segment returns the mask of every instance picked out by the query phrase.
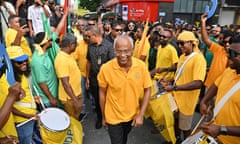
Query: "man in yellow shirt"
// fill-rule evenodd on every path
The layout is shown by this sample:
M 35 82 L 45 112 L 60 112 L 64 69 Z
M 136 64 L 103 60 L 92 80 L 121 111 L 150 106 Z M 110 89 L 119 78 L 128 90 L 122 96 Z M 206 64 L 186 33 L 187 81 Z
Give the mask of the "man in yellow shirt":
M 72 34 L 68 33 L 63 36 L 62 42 L 61 49 L 58 53 L 55 59 L 54 64 L 57 76 L 59 79 L 59 99 L 62 103 L 64 107 L 64 109 L 68 114 L 76 119 L 78 119 L 79 116 L 82 108 L 82 104 L 81 97 L 82 99 L 81 92 L 81 81 L 80 76 L 81 78 L 81 73 L 74 58 L 69 54 L 73 53 L 75 50 L 77 45 L 77 41 L 76 37 Z
M 180 56 L 178 64 L 176 73 L 174 79 L 173 85 L 168 85 L 163 88 L 167 91 L 174 91 L 173 93 L 177 103 L 179 110 L 175 124 L 177 129 L 175 130 L 177 141 L 181 141 L 180 136 L 182 130 L 185 138 L 190 135 L 190 131 L 192 124 L 193 116 L 198 99 L 200 91 L 201 86 L 202 87 L 206 72 L 206 62 L 202 54 L 198 48 L 198 41 L 193 33 L 188 31 L 183 31 L 178 37 L 178 45 L 181 50 L 183 54 Z
M 135 34 L 135 35 L 137 39 L 135 43 L 134 52 L 133 50 L 133 55 L 134 57 L 138 58 L 138 56 L 140 49 L 141 39 L 143 35 L 144 28 L 143 26 L 139 26 L 137 29 L 136 33 Z M 144 47 L 141 54 L 139 58 L 140 59 L 145 62 L 148 67 L 148 61 L 150 46 L 150 44 L 147 36 L 144 43 Z
M 157 56 L 156 65 L 155 69 L 154 69 L 150 72 L 152 76 L 154 76 L 155 79 L 158 80 L 162 79 L 163 77 L 169 79 L 173 78 L 174 77 L 174 73 L 176 69 L 178 61 L 178 57 L 176 49 L 170 44 L 170 43 L 172 36 L 172 32 L 169 30 L 164 30 L 160 32 L 159 36 L 160 40 L 160 45 L 158 48 Z
M 23 50 L 18 46 L 9 46 L 11 47 L 7 47 L 7 51 L 10 59 L 11 59 L 14 73 L 15 80 L 21 83 L 22 89 L 25 93 L 25 97 L 19 101 L 14 103 L 14 107 L 13 107 L 12 111 L 14 115 L 14 120 L 16 124 L 22 123 L 31 118 L 34 117 L 34 120 L 31 121 L 21 126 L 17 127 L 16 127 L 18 134 L 18 136 L 20 143 L 31 143 L 32 138 L 34 129 L 35 120 L 37 119 L 36 114 L 37 110 L 36 109 L 36 105 L 32 94 L 31 91 L 32 86 L 31 85 L 30 69 L 28 61 L 28 55 L 24 54 Z M 6 85 L 7 87 L 10 85 Z
M 20 83 L 16 83 L 12 86 L 8 88 L 7 85 L 6 75 L 4 74 L 6 69 L 6 65 L 0 61 L 0 88 L 1 86 L 0 93 L 0 120 L 1 118 L 0 124 L 0 128 L 4 133 L 9 135 L 9 137 L 7 137 L 4 134 L 0 133 L 0 143 L 11 143 L 16 142 L 18 141 L 17 137 L 17 133 L 15 127 L 12 112 L 11 114 L 11 110 L 15 101 L 21 99 L 23 95 L 21 92 L 21 87 Z
M 105 64 L 103 64 L 98 75 L 100 103 L 102 114 L 102 122 L 104 126 L 108 125 L 108 130 L 112 144 L 127 144 L 127 138 L 129 132 L 130 132 L 132 127 L 137 127 L 142 125 L 144 118 L 144 114 L 148 104 L 151 92 L 151 80 L 150 75 L 144 63 L 136 58 L 132 57 L 133 51 L 133 40 L 128 36 L 124 35 L 116 38 L 114 42 L 114 49 L 116 57 Z M 139 98 L 144 90 L 144 94 L 141 106 L 139 109 Z
M 75 59 L 77 62 L 79 68 L 81 72 L 81 81 L 82 97 L 83 108 L 79 117 L 80 122 L 81 121 L 86 117 L 88 112 L 87 111 L 86 105 L 87 95 L 87 89 L 85 84 L 86 82 L 86 74 L 87 56 L 88 46 L 87 39 L 85 35 L 85 31 L 83 30 L 82 29 L 83 39 L 84 40 L 79 40 L 76 50 L 72 53 L 72 55 Z
M 209 135 L 213 137 L 217 137 L 220 142 L 224 144 L 235 144 L 240 142 L 240 120 L 239 116 L 240 112 L 240 101 L 239 97 L 240 93 L 239 87 L 238 90 L 231 94 L 230 98 L 222 105 L 220 109 L 215 118 L 213 123 L 204 123 L 201 127 L 204 132 Z M 226 93 L 230 91 L 232 87 L 236 85 L 240 80 L 240 35 L 236 36 L 233 36 L 230 41 L 231 44 L 228 52 L 229 58 L 229 64 L 230 68 L 227 68 L 217 79 L 211 86 L 202 100 L 200 104 L 200 110 L 202 115 L 208 115 L 209 111 L 207 109 L 209 101 L 213 99 L 216 95 L 215 105 L 216 107 L 223 98 L 225 98 Z
M 28 31 L 29 33 L 29 28 L 27 28 L 27 25 L 20 26 L 20 17 L 16 16 L 10 16 L 9 19 L 9 28 L 7 29 L 5 39 L 6 47 L 9 47 L 13 45 L 20 46 L 23 50 L 23 52 L 31 58 L 32 54 L 32 51 L 27 40 L 24 36 Z

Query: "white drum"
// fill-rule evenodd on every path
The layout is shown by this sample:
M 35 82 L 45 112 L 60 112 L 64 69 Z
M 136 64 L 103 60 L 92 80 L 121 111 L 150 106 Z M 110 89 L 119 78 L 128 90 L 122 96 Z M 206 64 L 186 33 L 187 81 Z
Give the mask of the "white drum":
M 203 144 L 201 143 L 208 144 L 218 144 L 218 143 L 214 138 L 203 133 L 203 131 L 199 130 L 201 131 L 199 131 L 193 135 L 188 137 L 187 139 L 182 142 L 182 144 Z
M 66 130 L 70 125 L 70 119 L 67 113 L 62 110 L 58 108 L 46 108 L 45 110 L 41 112 L 40 117 L 40 124 L 45 128 L 50 131 L 54 132 L 58 132 Z

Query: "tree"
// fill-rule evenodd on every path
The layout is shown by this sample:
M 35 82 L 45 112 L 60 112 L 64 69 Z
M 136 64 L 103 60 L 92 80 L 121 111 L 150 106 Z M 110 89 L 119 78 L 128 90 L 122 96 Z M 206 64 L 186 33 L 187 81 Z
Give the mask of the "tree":
M 99 0 L 81 0 L 80 2 L 80 6 L 83 8 L 85 8 L 91 11 L 92 12 L 97 11 L 97 7 L 98 8 L 101 1 Z

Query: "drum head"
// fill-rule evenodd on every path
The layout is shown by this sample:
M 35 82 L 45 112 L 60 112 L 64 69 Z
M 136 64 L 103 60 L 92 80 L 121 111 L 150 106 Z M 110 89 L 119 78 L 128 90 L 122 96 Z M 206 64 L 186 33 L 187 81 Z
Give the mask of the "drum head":
M 45 109 L 41 114 L 40 117 L 40 122 L 43 126 L 44 127 L 49 130 L 52 131 L 62 131 L 66 129 L 70 126 L 70 120 L 68 114 L 62 110 L 58 108 L 49 108 Z

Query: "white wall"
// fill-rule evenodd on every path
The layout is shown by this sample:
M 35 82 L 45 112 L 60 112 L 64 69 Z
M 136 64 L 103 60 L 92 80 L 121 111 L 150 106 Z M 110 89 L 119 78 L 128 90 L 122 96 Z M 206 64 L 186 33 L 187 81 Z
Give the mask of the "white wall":
M 228 25 L 233 24 L 234 21 L 235 11 L 227 10 L 223 10 L 220 12 L 219 21 L 218 23 L 221 25 Z

